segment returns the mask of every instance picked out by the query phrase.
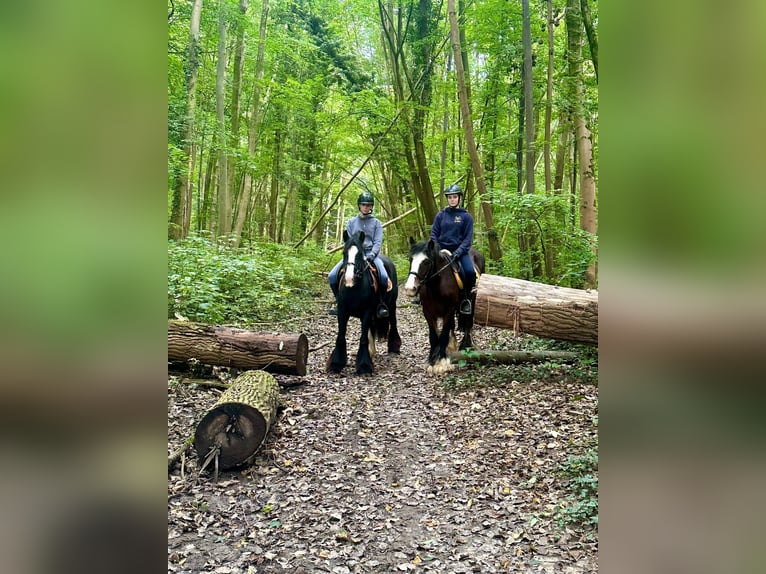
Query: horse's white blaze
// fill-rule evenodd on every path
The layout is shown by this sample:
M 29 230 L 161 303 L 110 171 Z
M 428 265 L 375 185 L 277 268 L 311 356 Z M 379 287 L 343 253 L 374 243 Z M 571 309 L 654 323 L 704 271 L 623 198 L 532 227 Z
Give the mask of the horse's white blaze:
M 422 253 L 418 253 L 413 258 L 410 269 L 410 275 L 409 273 L 404 287 L 406 295 L 409 297 L 414 297 L 416 293 L 417 283 L 416 275 L 418 272 L 423 261 L 427 259 L 426 255 Z
M 355 262 L 358 250 L 357 246 L 353 246 L 349 248 L 348 255 L 348 260 L 344 277 L 345 281 L 345 285 L 348 289 L 353 286 L 353 282 L 355 267 L 354 260 Z

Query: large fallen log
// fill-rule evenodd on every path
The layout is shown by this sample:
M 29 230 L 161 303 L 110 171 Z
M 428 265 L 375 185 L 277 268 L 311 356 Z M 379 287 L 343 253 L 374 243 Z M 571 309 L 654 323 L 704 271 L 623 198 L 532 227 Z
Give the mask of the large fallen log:
M 214 326 L 184 321 L 168 320 L 168 361 L 185 361 L 196 359 L 202 363 L 246 369 L 259 369 L 277 373 L 302 376 L 306 374 L 306 366 L 308 354 L 308 342 L 305 334 L 262 333 L 222 326 Z
M 542 337 L 594 344 L 598 344 L 598 292 L 594 290 L 581 290 L 555 286 L 518 279 L 487 274 L 483 274 L 478 281 L 474 321 L 479 325 L 509 329 Z
M 224 470 L 250 463 L 266 436 L 277 415 L 279 388 L 275 378 L 264 371 L 250 370 L 238 376 L 210 410 L 206 413 L 197 426 L 194 437 L 194 446 L 201 465 L 201 470 L 212 463 L 214 468 Z

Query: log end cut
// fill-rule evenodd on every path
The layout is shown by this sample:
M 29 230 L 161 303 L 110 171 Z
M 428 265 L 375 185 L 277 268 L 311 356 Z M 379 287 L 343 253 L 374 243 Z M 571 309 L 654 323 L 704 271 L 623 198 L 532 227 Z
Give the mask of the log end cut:
M 201 462 L 206 458 L 211 449 L 220 447 L 219 467 L 224 470 L 246 464 L 249 458 L 254 455 L 262 443 L 268 430 L 267 422 L 264 417 L 259 411 L 252 407 L 238 403 L 228 403 L 217 406 L 207 413 L 197 427 L 194 439 L 195 449 Z

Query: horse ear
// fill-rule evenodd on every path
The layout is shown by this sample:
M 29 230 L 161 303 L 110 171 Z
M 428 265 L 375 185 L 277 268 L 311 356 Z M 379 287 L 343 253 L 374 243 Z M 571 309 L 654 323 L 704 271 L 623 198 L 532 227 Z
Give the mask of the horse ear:
M 416 243 L 412 236 L 410 236 L 409 239 L 409 244 L 411 248 L 415 243 Z
M 433 253 L 435 250 L 435 242 L 433 239 L 429 239 L 429 241 L 427 247 L 429 253 Z
M 344 229 L 343 232 L 343 239 L 344 243 L 349 240 L 349 235 L 346 229 Z
M 363 243 L 365 239 L 365 235 L 364 231 L 360 231 L 359 236 L 360 241 Z

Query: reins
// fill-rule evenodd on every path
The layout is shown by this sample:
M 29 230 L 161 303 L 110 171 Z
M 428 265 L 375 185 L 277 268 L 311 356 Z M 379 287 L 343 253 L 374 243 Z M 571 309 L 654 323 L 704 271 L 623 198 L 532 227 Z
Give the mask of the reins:
M 424 285 L 428 283 L 432 279 L 439 276 L 444 270 L 451 266 L 451 263 L 448 261 L 444 266 L 439 269 L 434 273 L 427 274 L 425 278 L 421 278 L 419 272 L 410 271 L 408 275 L 415 275 L 420 282 Z M 430 266 L 432 269 L 434 261 L 430 258 L 428 259 Z

